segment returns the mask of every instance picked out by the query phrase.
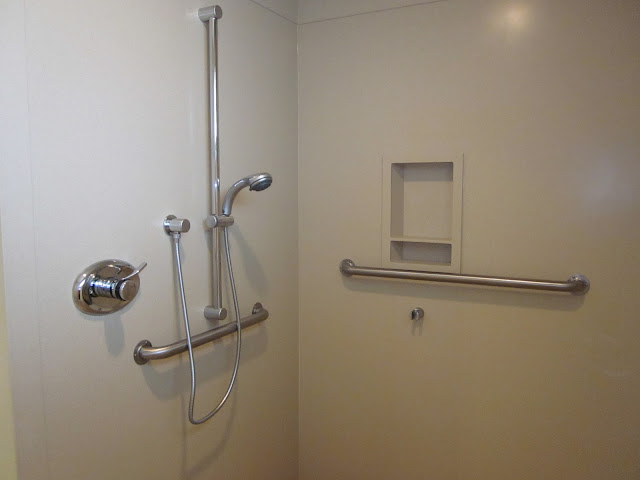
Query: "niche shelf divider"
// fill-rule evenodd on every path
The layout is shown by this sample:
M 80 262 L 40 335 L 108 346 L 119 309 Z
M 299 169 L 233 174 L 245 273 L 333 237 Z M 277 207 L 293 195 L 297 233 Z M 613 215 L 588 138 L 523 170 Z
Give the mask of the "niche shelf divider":
M 432 159 L 404 160 L 383 158 L 382 214 L 383 218 L 381 264 L 386 267 L 450 273 L 460 273 L 461 267 L 462 193 L 463 155 L 457 157 Z

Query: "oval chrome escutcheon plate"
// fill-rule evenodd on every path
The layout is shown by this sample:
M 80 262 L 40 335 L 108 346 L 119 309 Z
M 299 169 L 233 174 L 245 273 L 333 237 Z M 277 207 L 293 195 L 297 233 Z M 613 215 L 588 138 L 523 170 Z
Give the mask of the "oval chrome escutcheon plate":
M 137 268 L 125 261 L 114 259 L 109 259 L 92 264 L 80 273 L 74 282 L 72 292 L 74 304 L 81 312 L 93 315 L 106 315 L 122 309 L 134 299 L 139 289 L 140 283 L 139 272 L 145 267 L 146 263 Z

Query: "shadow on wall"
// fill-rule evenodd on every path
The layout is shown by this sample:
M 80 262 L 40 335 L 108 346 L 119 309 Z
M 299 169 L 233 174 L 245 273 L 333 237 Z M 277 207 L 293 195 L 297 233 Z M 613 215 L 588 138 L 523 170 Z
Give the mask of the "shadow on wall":
M 165 400 L 180 396 L 190 391 L 190 374 L 189 365 L 186 352 L 178 356 L 160 360 L 154 360 L 140 367 L 145 381 L 156 398 Z M 233 367 L 235 351 L 235 336 L 230 336 L 217 342 L 196 348 L 194 352 L 198 384 L 202 385 L 212 378 L 223 376 L 229 376 Z M 247 330 L 243 329 L 242 342 L 242 351 L 240 366 L 252 358 L 259 357 L 267 350 L 268 340 L 266 325 L 254 325 Z
M 233 265 L 234 273 L 237 271 L 238 265 L 242 267 L 249 284 L 260 297 L 268 294 L 269 288 L 269 282 L 262 263 L 252 247 L 252 243 L 247 241 L 242 230 L 242 222 L 233 224 L 229 229 L 229 237 L 232 256 L 237 259 Z M 228 275 L 224 270 L 226 267 L 226 253 L 224 243 L 224 235 L 221 231 L 220 238 L 220 248 L 221 262 L 223 266 L 223 288 L 230 288 L 228 284 Z M 208 228 L 205 226 L 200 234 L 204 236 L 210 259 L 213 255 L 212 236 Z M 211 269 L 209 266 L 209 281 L 211 286 L 213 281 Z M 186 261 L 188 257 L 187 253 L 183 251 L 183 257 Z M 176 278 L 175 263 L 173 267 L 175 280 Z M 251 241 L 255 242 L 255 238 L 251 238 Z M 238 255 L 234 254 L 238 251 Z
M 122 314 L 134 307 L 136 300 L 134 301 L 119 311 L 105 316 L 95 315 L 89 315 L 84 313 L 80 313 L 82 320 L 102 322 L 104 330 L 105 342 L 108 352 L 112 357 L 116 357 L 123 352 L 125 345 L 125 336 L 124 327 L 122 319 Z
M 165 359 L 152 361 L 141 367 L 144 378 L 154 395 L 160 399 L 167 399 L 179 396 L 190 391 L 190 379 L 189 364 L 186 351 L 178 356 Z M 194 349 L 194 353 L 198 382 L 205 382 L 210 379 L 229 374 L 233 367 L 236 341 L 234 334 Z M 257 256 L 253 252 L 241 234 L 237 233 L 237 229 L 231 229 L 232 235 L 244 259 L 243 266 L 252 275 L 247 275 L 253 287 L 262 294 L 266 293 L 268 282 Z M 268 336 L 266 327 L 261 324 L 252 326 L 247 330 L 243 329 L 241 365 L 251 358 L 260 356 L 267 350 Z M 105 331 L 107 347 L 112 356 L 119 354 L 124 347 L 124 333 L 121 319 L 119 315 L 111 318 L 105 325 Z M 175 340 L 184 339 L 184 322 L 178 285 L 178 277 L 175 263 L 172 259 L 174 295 Z M 228 322 L 235 322 L 235 314 L 229 293 L 226 303 L 229 313 Z M 227 263 L 223 253 L 222 257 L 223 269 L 223 287 L 230 289 L 224 267 Z M 121 311 L 126 313 L 131 304 Z M 192 336 L 202 332 L 193 331 Z M 183 251 L 183 262 L 187 255 Z M 154 339 L 149 339 L 155 347 Z M 213 328 L 216 324 L 207 328 Z
M 250 285 L 260 297 L 268 294 L 269 283 L 263 267 L 262 263 L 251 247 L 250 243 L 247 242 L 240 228 L 230 228 L 230 240 L 232 252 L 234 247 L 239 249 L 242 260 L 241 264 L 244 270 Z
M 214 449 L 190 468 L 188 468 L 189 463 L 188 454 L 188 444 L 186 440 L 182 442 L 183 447 L 182 456 L 182 466 L 183 478 L 186 480 L 200 478 L 200 474 L 216 461 L 225 448 L 231 435 L 232 426 L 235 422 L 235 418 L 237 413 L 237 400 L 240 388 L 239 382 L 234 388 L 235 395 L 232 394 L 226 406 L 229 412 L 226 421 L 222 430 L 218 432 L 215 438 L 220 438 Z M 201 426 L 190 426 L 185 413 L 182 418 L 182 434 L 183 438 L 187 438 L 189 428 L 201 428 Z M 187 412 L 187 401 L 185 396 L 182 400 L 182 411 Z M 222 419 L 217 416 L 217 420 Z M 212 418 L 211 422 L 216 421 Z

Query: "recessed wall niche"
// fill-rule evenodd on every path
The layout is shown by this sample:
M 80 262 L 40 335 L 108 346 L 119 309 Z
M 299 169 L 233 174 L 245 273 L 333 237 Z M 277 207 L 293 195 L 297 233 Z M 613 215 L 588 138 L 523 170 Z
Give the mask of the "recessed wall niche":
M 383 159 L 383 198 L 382 265 L 395 268 L 425 270 L 455 273 L 460 273 L 461 224 L 462 210 L 462 182 L 463 156 L 457 158 L 425 160 L 407 160 Z

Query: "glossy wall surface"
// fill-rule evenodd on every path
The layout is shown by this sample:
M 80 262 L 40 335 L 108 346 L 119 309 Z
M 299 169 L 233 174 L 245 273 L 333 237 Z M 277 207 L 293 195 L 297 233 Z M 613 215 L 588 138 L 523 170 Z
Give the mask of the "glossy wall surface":
M 4 304 L 4 283 L 2 259 L 0 255 L 0 472 L 3 472 L 5 480 L 15 480 L 17 477 L 15 453 L 14 428 L 13 422 L 11 394 L 9 371 L 8 339 L 6 328 L 6 318 Z
M 299 53 L 300 329 L 300 480 L 399 479 L 636 479 L 640 472 L 640 324 L 638 320 L 640 281 L 640 187 L 640 11 L 638 2 L 453 0 L 323 21 L 340 15 L 366 12 L 368 1 L 324 2 L 300 1 Z M 380 265 L 382 159 L 400 162 L 454 156 L 464 152 L 462 266 L 464 273 L 564 280 L 577 271 L 591 278 L 592 290 L 584 297 L 341 277 L 337 265 L 345 257 L 365 266 Z M 409 314 L 416 305 L 425 309 L 425 320 L 413 324 Z
M 245 332 L 238 384 L 227 406 L 209 423 L 196 427 L 186 420 L 189 387 L 188 360 L 183 356 L 138 367 L 132 360 L 133 347 L 144 338 L 159 346 L 185 337 L 175 295 L 170 242 L 161 225 L 167 213 L 190 218 L 193 229 L 183 237 L 185 280 L 193 333 L 213 327 L 201 315 L 210 298 L 207 239 L 201 226 L 207 212 L 208 159 L 206 29 L 195 13 L 208 3 L 187 1 L 10 1 L 4 2 L 0 21 L 3 44 L 2 120 L 0 185 L 6 302 L 12 370 L 19 478 L 35 480 L 135 479 L 293 479 L 297 477 L 297 159 L 296 24 L 250 0 L 220 1 L 224 13 L 219 34 L 221 173 L 223 190 L 245 175 L 260 171 L 273 173 L 273 187 L 261 193 L 243 191 L 233 204 L 236 222 L 230 235 L 242 316 L 259 300 L 271 313 L 268 321 Z M 125 310 L 107 317 L 89 317 L 75 310 L 71 300 L 72 281 L 87 265 L 114 256 L 135 264 L 146 261 L 139 296 Z M 228 383 L 235 353 L 235 340 L 231 337 L 196 352 L 198 387 L 196 414 L 203 414 L 215 405 Z

